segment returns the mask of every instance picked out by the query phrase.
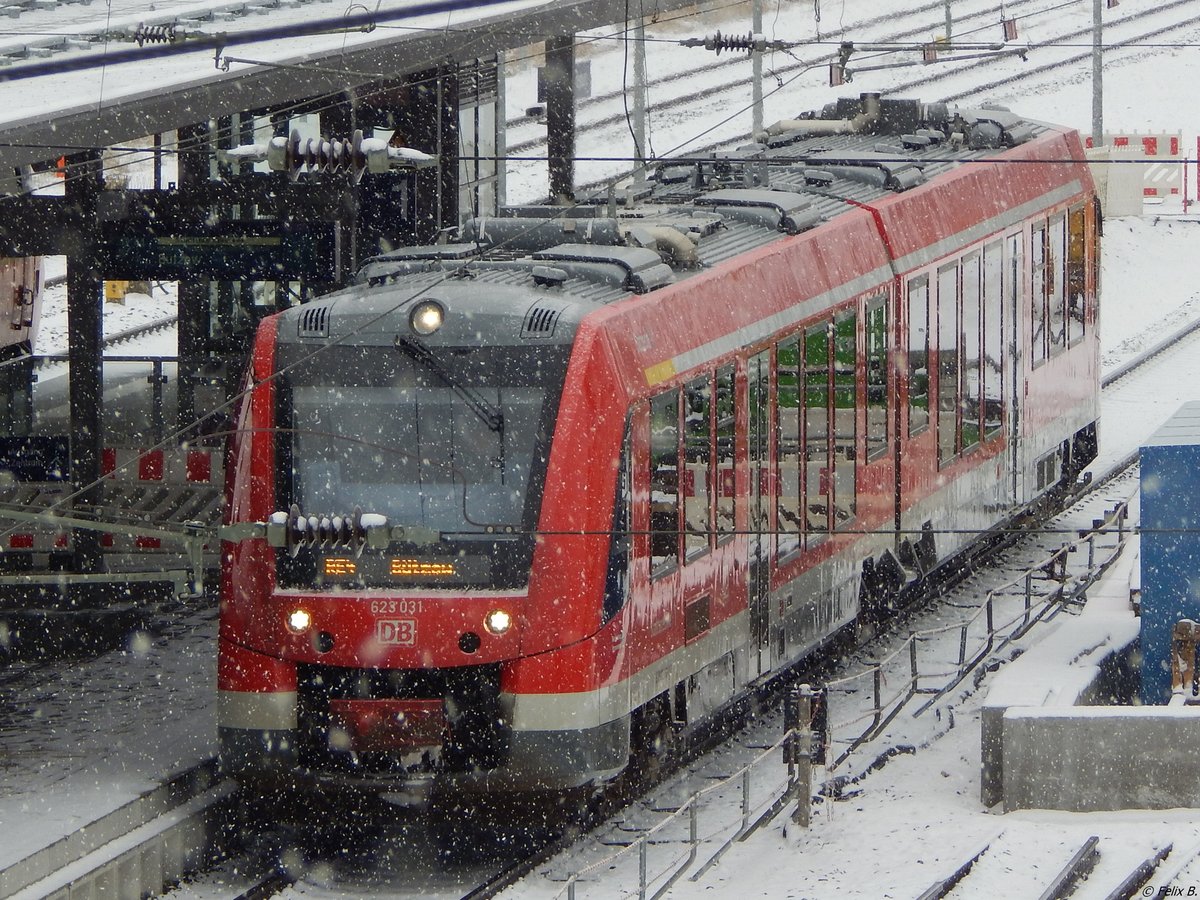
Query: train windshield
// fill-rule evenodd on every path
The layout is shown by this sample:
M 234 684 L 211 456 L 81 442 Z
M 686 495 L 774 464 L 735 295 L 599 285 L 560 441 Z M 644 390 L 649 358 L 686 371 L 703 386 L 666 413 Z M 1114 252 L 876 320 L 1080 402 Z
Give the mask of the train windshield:
M 348 513 L 355 508 L 388 516 L 394 523 L 423 526 L 447 534 L 468 535 L 497 529 L 533 530 L 554 415 L 565 370 L 565 352 L 556 348 L 439 348 L 428 350 L 421 346 L 422 355 L 390 347 L 334 347 L 313 357 L 311 365 L 300 360 L 284 391 L 290 408 L 291 500 L 307 513 Z

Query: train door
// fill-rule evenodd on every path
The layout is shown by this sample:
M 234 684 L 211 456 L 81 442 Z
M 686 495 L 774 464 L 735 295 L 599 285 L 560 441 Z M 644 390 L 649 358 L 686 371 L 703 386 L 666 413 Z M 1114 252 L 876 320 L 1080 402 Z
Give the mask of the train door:
M 770 353 L 765 351 L 750 358 L 748 365 L 748 439 L 749 495 L 748 602 L 750 620 L 750 669 L 753 677 L 771 669 L 771 655 L 769 643 L 769 595 L 770 591 L 769 562 L 771 552 L 769 528 L 770 483 L 769 410 Z
M 1005 311 L 1009 347 L 1007 372 L 1010 389 L 1006 423 L 1010 437 L 1008 463 L 1011 480 L 1011 500 L 1017 503 L 1025 502 L 1024 476 L 1022 462 L 1022 405 L 1025 392 L 1023 327 L 1028 315 L 1025 299 L 1025 277 L 1023 232 L 1007 235 L 1004 240 L 1003 305 Z
M 1001 473 L 998 498 L 1001 503 L 1011 505 L 1016 502 L 1012 480 L 1007 470 L 1011 465 L 1011 448 L 1014 438 L 1009 428 L 1009 409 L 1011 405 L 1008 386 L 1012 379 L 1009 361 L 1015 354 L 1008 345 L 1011 329 L 1012 311 L 1006 308 L 1004 265 L 1005 241 L 1001 238 L 983 246 L 981 287 L 982 327 L 981 389 L 983 440 L 989 443 L 998 438 L 1006 439 L 1006 448 L 1000 462 L 1007 468 Z

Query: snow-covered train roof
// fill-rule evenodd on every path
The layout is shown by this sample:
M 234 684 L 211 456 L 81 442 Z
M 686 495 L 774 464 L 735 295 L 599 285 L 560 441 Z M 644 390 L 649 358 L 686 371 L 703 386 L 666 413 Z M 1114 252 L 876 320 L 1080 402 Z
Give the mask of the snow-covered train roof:
M 661 160 L 642 185 L 621 188 L 571 207 L 512 207 L 501 216 L 470 219 L 450 244 L 402 248 L 367 261 L 358 281 L 378 285 L 403 280 L 410 284 L 422 274 L 468 272 L 475 278 L 512 284 L 560 285 L 578 299 L 603 303 L 668 285 L 748 251 L 801 232 L 884 197 L 912 190 L 971 160 L 986 160 L 1047 132 L 1051 126 L 1024 120 L 1002 108 L 962 109 L 943 104 L 865 95 L 832 103 L 819 113 L 776 124 L 756 143 L 711 156 Z

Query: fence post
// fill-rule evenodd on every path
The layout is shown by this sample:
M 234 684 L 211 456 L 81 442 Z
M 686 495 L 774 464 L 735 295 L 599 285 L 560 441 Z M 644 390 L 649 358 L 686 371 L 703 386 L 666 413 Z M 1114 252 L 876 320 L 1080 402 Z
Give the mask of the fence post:
M 1032 572 L 1027 572 L 1025 579 L 1024 602 L 1024 617 L 1023 626 L 1028 626 L 1031 610 L 1032 584 Z
M 744 834 L 749 826 L 750 806 L 750 772 L 748 768 L 742 771 L 742 822 L 740 832 Z
M 639 839 L 639 900 L 646 900 L 647 884 L 647 837 L 644 833 Z
M 796 727 L 793 731 L 792 744 L 793 752 L 789 758 L 795 763 L 797 775 L 794 785 L 794 792 L 797 798 L 797 804 L 792 817 L 793 822 L 797 825 L 806 828 L 810 826 L 812 783 L 812 739 L 813 693 L 811 687 L 806 684 L 800 686 L 799 690 L 790 695 L 794 708 Z M 789 761 L 789 774 L 792 767 Z
M 877 728 L 880 724 L 882 716 L 882 674 L 880 665 L 876 664 L 873 670 L 874 713 L 873 720 L 870 730 Z
M 909 697 L 913 696 L 917 693 L 918 683 L 917 639 L 915 635 L 909 638 L 910 656 L 910 666 L 911 678 L 909 692 Z

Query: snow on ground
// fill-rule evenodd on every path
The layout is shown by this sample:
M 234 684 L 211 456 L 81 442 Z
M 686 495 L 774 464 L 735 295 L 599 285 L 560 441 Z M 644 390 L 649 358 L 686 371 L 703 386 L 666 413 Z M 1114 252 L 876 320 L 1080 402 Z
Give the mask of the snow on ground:
M 995 842 L 956 897 L 1024 897 L 1035 895 L 1087 835 L 1100 834 L 1103 858 L 1095 878 L 1075 896 L 1092 898 L 1155 846 L 1171 838 L 1179 846 L 1200 840 L 1194 811 L 1104 813 L 1077 815 L 1052 812 L 999 813 L 981 808 L 979 800 L 979 727 L 977 702 L 959 709 L 956 726 L 920 754 L 898 757 L 866 779 L 856 798 L 819 809 L 809 832 L 776 824 L 733 850 L 699 883 L 679 882 L 671 897 L 913 897 L 989 839 Z M 213 752 L 212 620 L 200 618 L 168 647 L 163 639 L 141 639 L 133 649 L 78 666 L 16 696 L 0 692 L 0 865 L 51 841 L 166 775 Z M 1200 225 L 1177 218 L 1164 214 L 1106 222 L 1102 321 L 1106 369 L 1164 334 L 1163 320 L 1182 321 L 1200 316 Z M 1192 87 L 1200 80 L 1200 63 L 1193 52 L 1122 52 L 1109 58 L 1106 111 L 1111 129 L 1181 129 L 1186 142 L 1200 130 L 1200 114 L 1191 100 Z M 1184 399 L 1195 399 L 1200 353 L 1196 363 L 1105 410 L 1102 442 L 1117 434 L 1136 444 Z M 1011 97 L 997 97 L 1022 113 L 1087 129 L 1091 115 L 1086 74 L 1074 67 L 1052 88 L 1018 88 Z M 106 331 L 120 330 L 165 307 L 163 295 L 106 307 Z M 53 290 L 48 294 L 39 351 L 61 351 L 62 314 Z M 510 894 L 555 895 L 563 886 L 530 882 Z M 585 895 L 616 898 L 630 889 L 625 883 Z M 685 122 L 692 133 L 704 127 L 703 111 Z M 123 345 L 121 352 L 173 352 L 174 348 L 132 350 Z M 820 105 L 799 101 L 790 110 Z

